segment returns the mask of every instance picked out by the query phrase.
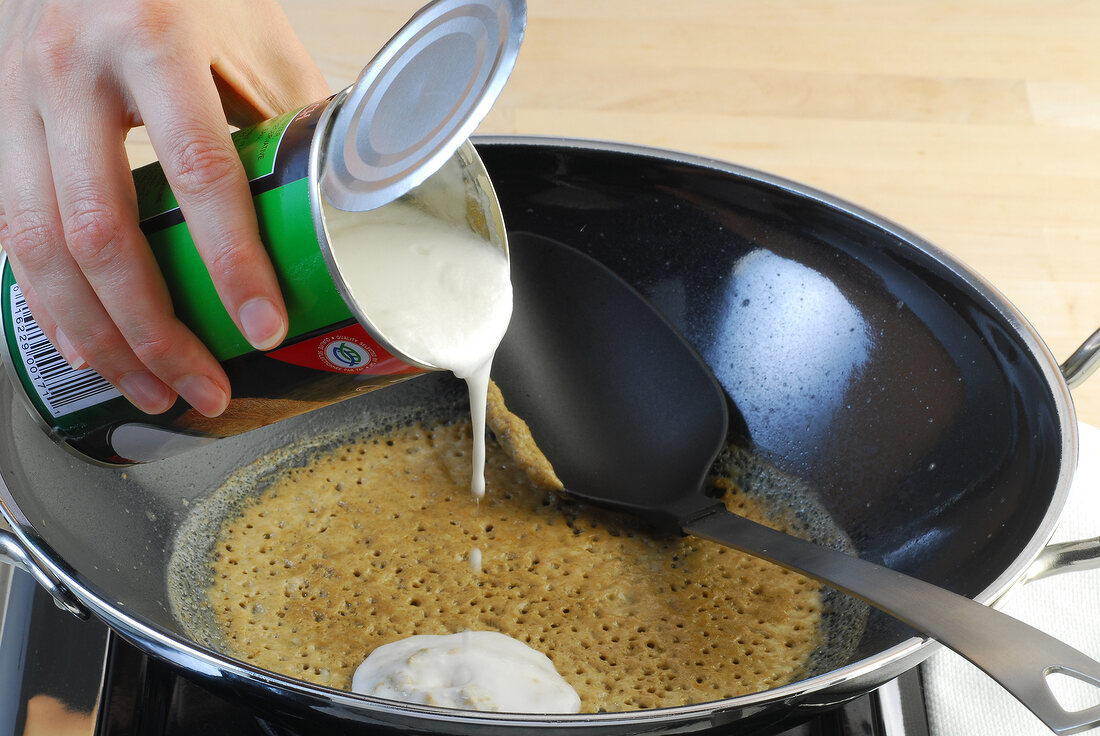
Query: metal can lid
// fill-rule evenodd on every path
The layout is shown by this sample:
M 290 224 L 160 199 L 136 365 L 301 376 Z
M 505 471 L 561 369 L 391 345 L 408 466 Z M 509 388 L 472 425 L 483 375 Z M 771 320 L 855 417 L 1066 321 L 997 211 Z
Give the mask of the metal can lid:
M 437 0 L 422 8 L 380 51 L 349 90 L 329 129 L 319 185 L 324 198 L 336 208 L 354 211 L 372 210 L 402 196 L 439 169 L 488 113 L 513 68 L 526 25 L 526 0 Z

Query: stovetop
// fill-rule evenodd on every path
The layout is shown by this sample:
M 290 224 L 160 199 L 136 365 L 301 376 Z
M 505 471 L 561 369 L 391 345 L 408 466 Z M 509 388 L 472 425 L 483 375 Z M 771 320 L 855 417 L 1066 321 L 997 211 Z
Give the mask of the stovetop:
M 171 667 L 137 650 L 97 621 L 81 621 L 56 607 L 50 598 L 27 574 L 0 563 L 0 736 L 284 736 L 280 727 L 260 721 L 251 713 L 175 673 Z M 927 736 L 929 732 L 922 702 L 919 671 L 913 670 L 879 689 L 796 727 L 777 732 L 775 736 Z

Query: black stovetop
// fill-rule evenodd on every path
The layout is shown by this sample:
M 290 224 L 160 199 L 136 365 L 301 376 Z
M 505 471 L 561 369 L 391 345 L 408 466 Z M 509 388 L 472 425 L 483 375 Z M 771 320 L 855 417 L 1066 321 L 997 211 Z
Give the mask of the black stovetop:
M 283 730 L 177 674 L 171 667 L 141 652 L 96 621 L 82 621 L 56 608 L 48 595 L 28 575 L 0 564 L 0 604 L 0 612 L 0 736 L 246 736 L 284 736 Z M 798 726 L 777 732 L 775 736 L 929 736 L 920 693 L 919 673 L 915 669 L 877 691 L 861 697 Z

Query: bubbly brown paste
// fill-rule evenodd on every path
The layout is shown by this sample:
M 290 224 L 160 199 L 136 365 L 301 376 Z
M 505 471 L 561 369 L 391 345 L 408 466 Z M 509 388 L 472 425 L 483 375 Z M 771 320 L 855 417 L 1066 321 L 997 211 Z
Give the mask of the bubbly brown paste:
M 523 467 L 490 439 L 486 471 L 487 494 L 479 504 L 470 494 L 470 426 L 458 421 L 434 426 L 415 425 L 343 446 L 279 477 L 264 493 L 223 526 L 215 548 L 214 581 L 207 598 L 232 654 L 260 667 L 332 687 L 348 689 L 353 671 L 374 647 L 412 635 L 491 629 L 513 637 L 546 654 L 582 698 L 582 711 L 622 711 L 712 701 L 782 685 L 802 675 L 819 641 L 820 585 L 771 564 L 702 540 L 659 534 L 628 517 L 575 504 L 533 482 Z M 732 511 L 775 526 L 763 505 L 727 482 L 724 502 Z M 474 548 L 482 550 L 482 573 L 473 571 L 468 557 Z M 504 441 L 524 442 L 519 424 L 511 441 L 498 423 Z

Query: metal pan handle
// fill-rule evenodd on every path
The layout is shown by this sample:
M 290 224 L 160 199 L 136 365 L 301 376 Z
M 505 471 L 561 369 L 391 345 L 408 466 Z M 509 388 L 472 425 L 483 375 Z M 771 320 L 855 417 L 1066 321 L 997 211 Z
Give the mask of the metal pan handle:
M 1100 568 L 1100 537 L 1088 539 L 1049 544 L 1042 551 L 1029 568 L 1025 578 L 1029 582 L 1065 572 L 1080 571 Z
M 82 619 L 89 619 L 90 612 L 74 597 L 70 591 L 49 573 L 38 566 L 26 551 L 17 537 L 6 529 L 0 527 L 0 563 L 7 563 L 19 568 L 30 574 L 51 596 L 58 607 Z
M 1075 388 L 1086 380 L 1100 365 L 1100 329 L 1098 329 L 1059 367 L 1070 389 Z
M 730 513 L 721 512 L 708 514 L 685 525 L 684 531 L 749 553 L 817 579 L 861 599 L 930 636 L 968 659 L 1005 688 L 1057 734 L 1070 734 L 1100 726 L 1100 706 L 1070 712 L 1059 703 L 1047 680 L 1054 675 L 1068 676 L 1100 689 L 1100 662 L 1041 631 L 985 605 L 926 582 L 830 548 L 822 547 Z
M 1065 572 L 1089 570 L 1100 568 L 1100 536 L 1088 539 L 1049 544 L 1040 554 L 1032 564 L 1024 578 L 1028 581 L 1040 579 Z M 1078 386 L 1091 376 L 1100 365 L 1100 329 L 1098 329 L 1059 367 L 1068 386 L 1072 389 Z

